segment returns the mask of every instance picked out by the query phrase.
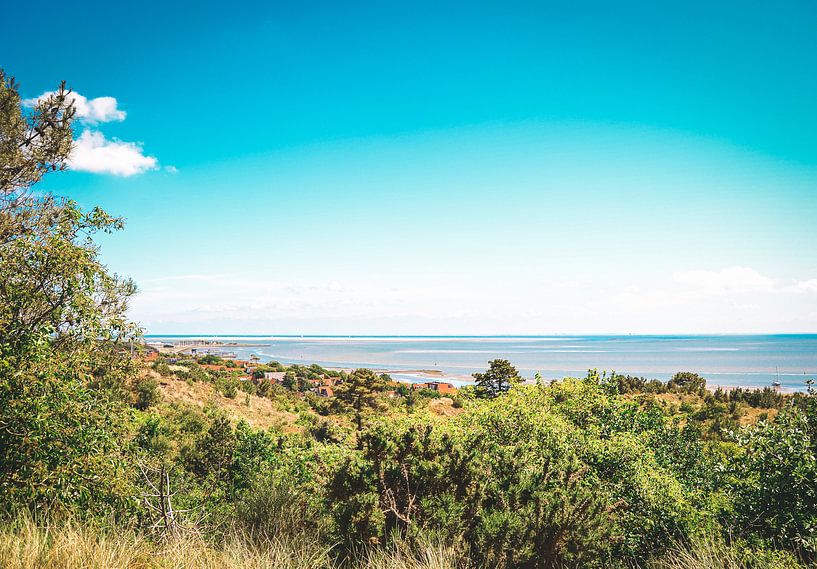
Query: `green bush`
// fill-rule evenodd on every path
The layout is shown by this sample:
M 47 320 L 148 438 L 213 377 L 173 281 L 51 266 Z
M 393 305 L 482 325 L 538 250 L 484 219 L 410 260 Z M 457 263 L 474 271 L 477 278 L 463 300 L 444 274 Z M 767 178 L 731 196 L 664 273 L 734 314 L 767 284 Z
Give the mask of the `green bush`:
M 145 376 L 136 380 L 133 387 L 134 395 L 134 407 L 140 410 L 144 410 L 161 402 L 161 393 L 159 389 L 158 382 L 149 376 Z

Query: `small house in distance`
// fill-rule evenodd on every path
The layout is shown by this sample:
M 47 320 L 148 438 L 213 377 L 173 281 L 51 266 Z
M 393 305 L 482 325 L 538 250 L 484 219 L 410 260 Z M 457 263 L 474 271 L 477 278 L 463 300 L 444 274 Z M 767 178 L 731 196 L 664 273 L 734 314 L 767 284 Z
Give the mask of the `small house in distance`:
M 428 389 L 436 391 L 443 395 L 452 395 L 456 394 L 457 390 L 453 384 L 449 383 L 432 381 L 433 382 L 421 383 L 416 383 L 412 384 L 412 389 L 417 390 L 424 389 Z
M 285 372 L 264 372 L 263 377 L 265 380 L 269 380 L 274 382 L 279 383 L 283 380 L 285 376 Z

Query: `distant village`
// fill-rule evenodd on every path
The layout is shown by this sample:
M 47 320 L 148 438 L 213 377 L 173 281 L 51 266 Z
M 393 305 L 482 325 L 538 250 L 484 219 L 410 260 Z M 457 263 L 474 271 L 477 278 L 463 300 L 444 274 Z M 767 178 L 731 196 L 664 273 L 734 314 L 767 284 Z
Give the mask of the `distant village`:
M 233 379 L 241 381 L 263 380 L 274 384 L 283 385 L 287 377 L 286 369 L 269 370 L 270 366 L 281 368 L 286 367 L 277 362 L 261 363 L 259 356 L 253 355 L 246 360 L 238 359 L 234 352 L 222 352 L 212 353 L 208 348 L 202 355 L 197 348 L 231 347 L 235 345 L 208 341 L 186 341 L 172 343 L 152 342 L 145 345 L 144 359 L 151 364 L 162 358 L 170 365 L 194 359 L 202 369 L 212 372 L 222 372 L 231 374 Z M 452 383 L 437 381 L 415 382 L 400 382 L 390 378 L 389 383 L 390 389 L 384 393 L 390 397 L 399 397 L 401 388 L 417 391 L 428 390 L 442 396 L 454 396 L 458 390 Z M 351 370 L 328 370 L 315 366 L 322 371 L 305 380 L 310 386 L 309 390 L 321 397 L 333 397 L 335 388 Z

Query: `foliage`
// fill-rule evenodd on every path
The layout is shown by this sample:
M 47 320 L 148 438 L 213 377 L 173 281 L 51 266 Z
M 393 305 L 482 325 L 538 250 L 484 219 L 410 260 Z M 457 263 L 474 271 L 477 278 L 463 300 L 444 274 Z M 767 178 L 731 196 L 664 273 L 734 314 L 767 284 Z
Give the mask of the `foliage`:
M 238 364 L 215 357 L 159 359 L 136 380 L 139 331 L 125 316 L 135 285 L 106 271 L 93 238 L 121 228 L 122 222 L 97 208 L 85 213 L 74 202 L 31 191 L 44 174 L 66 167 L 74 112 L 65 86 L 30 110 L 22 107 L 15 83 L 0 72 L 0 515 L 0 560 L 12 567 L 66 566 L 293 567 L 490 567 L 523 568 L 656 566 L 661 567 L 796 567 L 798 558 L 814 564 L 817 549 L 817 399 L 814 394 L 790 396 L 767 390 L 706 391 L 706 379 L 684 371 L 665 382 L 591 370 L 585 377 L 526 386 L 507 360 L 492 360 L 487 371 L 474 374 L 477 386 L 457 393 L 457 412 L 443 417 L 429 411 L 429 399 L 440 394 L 397 387 L 397 399 L 387 397 L 391 378 L 367 369 L 339 373 L 318 366 L 263 364 L 256 371 L 286 371 L 282 386 L 257 377 L 241 382 Z M 208 382 L 229 398 L 263 396 L 298 418 L 279 428 L 260 430 L 217 409 L 219 400 L 182 404 L 160 398 L 155 373 L 171 381 Z M 757 425 L 742 427 L 747 406 L 766 413 Z M 331 380 L 336 397 L 318 398 L 312 386 Z M 30 511 L 57 525 L 45 531 L 31 520 Z
M 127 462 L 121 442 L 127 418 L 121 406 L 84 387 L 81 381 L 67 373 L 38 375 L 17 373 L 0 380 L 0 493 L 3 497 L 0 506 L 8 515 L 18 509 L 45 510 L 62 510 L 75 507 L 80 511 L 108 511 L 112 508 L 127 508 L 127 497 L 133 492 L 126 470 Z
M 801 408 L 793 406 L 778 415 L 774 422 L 763 422 L 742 434 L 739 441 L 743 451 L 735 466 L 736 509 L 741 525 L 747 530 L 782 546 L 793 548 L 812 560 L 817 559 L 817 451 L 817 406 L 813 402 L 816 396 L 811 395 L 812 403 Z
M 697 393 L 703 396 L 706 386 L 706 380 L 695 373 L 691 372 L 677 372 L 668 383 L 668 388 L 671 390 L 679 390 L 688 393 Z
M 507 360 L 498 359 L 489 362 L 489 369 L 483 373 L 473 373 L 476 382 L 477 392 L 481 397 L 495 397 L 508 391 L 512 385 L 521 381 L 517 371 Z
M 357 369 L 342 381 L 335 389 L 335 395 L 340 402 L 353 412 L 358 432 L 363 429 L 363 418 L 366 410 L 374 408 L 378 405 L 377 394 L 387 389 L 389 378 L 385 375 L 376 373 L 368 369 Z
M 4 217 L 25 199 L 28 189 L 39 181 L 46 173 L 65 169 L 72 142 L 72 123 L 75 111 L 63 81 L 55 93 L 38 102 L 31 112 L 25 112 L 22 107 L 18 84 L 0 68 L 0 209 L 4 214 L 0 228 L 0 242 L 4 242 L 9 234 L 5 231 L 10 220 Z
M 140 410 L 145 410 L 150 407 L 156 405 L 161 399 L 161 394 L 158 387 L 158 382 L 150 376 L 143 376 L 134 382 L 133 388 L 135 396 L 134 406 Z
M 119 229 L 123 223 L 97 208 L 85 213 L 73 202 L 46 195 L 33 195 L 30 188 L 47 172 L 63 169 L 70 147 L 72 109 L 65 86 L 29 113 L 22 109 L 16 85 L 0 73 L 0 312 L 0 488 L 4 494 L 3 507 L 10 512 L 20 508 L 87 509 L 124 502 L 131 479 L 124 471 L 127 462 L 120 439 L 127 422 L 122 405 L 117 400 L 125 396 L 124 384 L 135 368 L 129 353 L 130 343 L 139 331 L 124 316 L 128 298 L 136 290 L 132 283 L 109 274 L 100 262 L 93 235 Z

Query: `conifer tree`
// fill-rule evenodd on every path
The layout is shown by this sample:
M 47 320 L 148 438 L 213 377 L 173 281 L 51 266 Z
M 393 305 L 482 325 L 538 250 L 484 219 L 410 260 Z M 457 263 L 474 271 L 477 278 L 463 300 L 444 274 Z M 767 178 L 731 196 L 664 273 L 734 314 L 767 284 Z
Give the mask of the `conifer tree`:
M 493 398 L 506 392 L 510 389 L 512 385 L 521 381 L 517 371 L 508 360 L 498 359 L 489 362 L 489 369 L 484 373 L 474 373 L 473 376 L 475 378 L 477 386 L 477 393 L 482 397 Z

